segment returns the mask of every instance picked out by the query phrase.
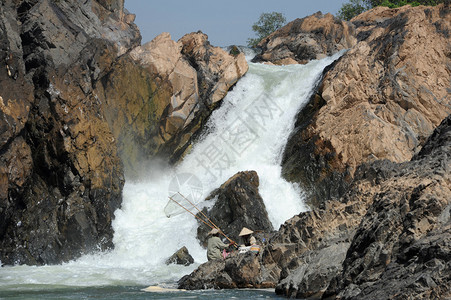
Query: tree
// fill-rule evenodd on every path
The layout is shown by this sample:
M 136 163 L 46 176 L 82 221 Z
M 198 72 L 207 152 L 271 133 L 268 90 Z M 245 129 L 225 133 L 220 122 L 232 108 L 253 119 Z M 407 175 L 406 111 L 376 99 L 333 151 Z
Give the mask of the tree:
M 350 0 L 350 2 L 348 3 L 343 4 L 337 15 L 340 18 L 344 20 L 348 20 L 348 21 L 354 17 L 372 8 L 371 1 L 367 0 Z
M 274 12 L 269 13 L 262 13 L 259 18 L 257 22 L 253 24 L 252 29 L 256 34 L 258 38 L 248 38 L 248 46 L 252 47 L 256 47 L 259 42 L 264 38 L 273 32 L 281 27 L 286 24 L 286 19 L 282 13 Z

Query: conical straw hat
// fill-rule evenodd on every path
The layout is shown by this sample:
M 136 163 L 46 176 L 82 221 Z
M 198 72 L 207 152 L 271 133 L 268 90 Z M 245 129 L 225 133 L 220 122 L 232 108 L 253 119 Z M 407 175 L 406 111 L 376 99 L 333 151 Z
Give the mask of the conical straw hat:
M 244 226 L 239 235 L 239 236 L 243 236 L 248 235 L 253 233 L 253 231 L 245 227 Z
M 211 230 L 208 234 L 209 235 L 213 235 L 219 233 L 219 230 L 215 228 Z

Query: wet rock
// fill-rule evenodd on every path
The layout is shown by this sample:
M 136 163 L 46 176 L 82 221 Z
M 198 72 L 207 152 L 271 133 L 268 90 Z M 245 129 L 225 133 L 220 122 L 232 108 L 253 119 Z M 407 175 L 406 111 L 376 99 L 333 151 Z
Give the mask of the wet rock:
M 201 265 L 194 271 L 190 274 L 183 277 L 178 281 L 178 288 L 181 289 L 194 290 L 209 289 L 218 288 L 217 283 L 219 274 L 224 270 L 225 264 L 225 260 L 213 260 L 205 263 Z
M 241 244 L 242 242 L 238 235 L 244 226 L 254 231 L 259 231 L 268 233 L 273 231 L 273 227 L 269 219 L 264 202 L 258 191 L 259 181 L 258 174 L 254 171 L 238 172 L 217 189 L 213 191 L 207 199 L 216 201 L 211 209 L 204 209 L 203 213 L 214 223 L 231 239 Z M 207 235 L 211 228 L 200 222 L 197 232 L 197 236 L 203 245 L 206 245 L 208 236 Z M 205 219 L 199 212 L 198 217 Z
M 339 198 L 346 190 L 354 175 L 356 169 L 361 163 L 382 159 L 388 159 L 394 162 L 407 162 L 419 151 L 429 135 L 451 111 L 449 63 L 451 63 L 448 34 L 451 15 L 447 6 L 441 5 L 433 7 L 414 7 L 406 6 L 396 9 L 378 7 L 357 17 L 352 20 L 358 42 L 349 49 L 326 74 L 319 87 L 317 93 L 318 105 L 306 118 L 300 114 L 298 126 L 289 140 L 283 156 L 283 175 L 290 180 L 298 182 L 310 192 L 310 201 L 314 206 L 331 197 Z M 430 47 L 432 42 L 435 46 L 433 52 Z M 332 187 L 328 191 L 325 187 Z
M 320 12 L 305 18 L 294 20 L 262 40 L 258 45 L 262 49 L 262 53 L 257 55 L 252 62 L 266 62 L 278 65 L 297 64 L 304 64 L 313 59 L 320 59 L 334 54 L 344 49 L 350 48 L 356 44 L 355 29 L 353 24 L 340 20 L 329 14 L 324 15 Z
M 189 253 L 188 249 L 184 246 L 171 256 L 166 262 L 167 265 L 172 264 L 176 264 L 188 266 L 195 262 L 193 258 Z

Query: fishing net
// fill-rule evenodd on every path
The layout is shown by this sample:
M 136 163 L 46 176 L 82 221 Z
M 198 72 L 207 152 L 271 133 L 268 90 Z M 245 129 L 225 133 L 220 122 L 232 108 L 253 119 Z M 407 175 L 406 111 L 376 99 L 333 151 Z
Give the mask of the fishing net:
M 188 173 L 183 173 L 179 174 L 172 179 L 169 185 L 169 199 L 164 209 L 165 215 L 169 218 L 189 211 L 195 214 L 197 213 L 196 207 L 202 199 L 203 194 L 203 190 L 202 185 L 200 181 L 197 177 L 192 174 Z
M 183 195 L 179 194 L 175 194 L 172 196 L 170 196 L 169 200 L 166 205 L 164 209 L 165 216 L 169 218 L 189 211 L 195 214 L 198 212 L 194 206 L 198 204 L 198 203 L 193 202 L 193 199 L 188 199 L 189 196 L 185 198 Z

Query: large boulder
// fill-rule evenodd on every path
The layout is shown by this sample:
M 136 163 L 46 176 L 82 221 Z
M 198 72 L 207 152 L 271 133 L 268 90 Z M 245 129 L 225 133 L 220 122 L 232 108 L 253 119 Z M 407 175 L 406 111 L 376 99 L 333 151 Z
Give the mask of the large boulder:
M 204 215 L 210 219 L 216 225 L 231 239 L 241 244 L 240 236 L 238 236 L 243 226 L 257 232 L 262 236 L 266 233 L 273 231 L 273 226 L 269 219 L 264 202 L 258 191 L 259 183 L 258 174 L 254 171 L 246 171 L 237 173 L 229 179 L 217 189 L 213 191 L 207 199 L 215 202 L 211 209 L 203 209 L 203 212 L 196 215 L 200 218 L 205 219 Z M 203 245 L 206 245 L 208 236 L 207 235 L 211 228 L 200 222 L 197 232 L 197 236 Z
M 271 63 L 279 65 L 296 64 L 300 63 L 304 64 L 313 59 L 320 59 L 334 54 L 342 50 L 353 47 L 357 41 L 355 34 L 355 27 L 350 23 L 338 19 L 330 14 L 323 15 L 321 12 L 315 14 L 301 19 L 297 19 L 277 30 L 261 41 L 257 46 L 261 48 L 262 52 L 253 59 L 253 62 L 260 62 Z
M 101 97 L 97 93 L 96 86 L 117 58 L 140 43 L 140 36 L 136 26 L 125 21 L 128 15 L 119 1 L 66 1 L 34 0 L 13 1 L 5 0 L 0 7 L 0 87 L 0 125 L 2 129 L 0 147 L 0 261 L 5 264 L 40 264 L 59 263 L 96 249 L 106 249 L 112 247 L 113 231 L 111 225 L 114 211 L 120 206 L 122 189 L 124 181 L 122 165 L 117 153 L 115 139 L 103 115 Z M 112 4 L 111 10 L 104 8 L 107 2 Z M 121 10 L 113 9 L 119 5 Z
M 388 159 L 394 162 L 408 162 L 421 147 L 433 130 L 451 111 L 451 98 L 449 66 L 451 62 L 449 36 L 451 16 L 448 6 L 442 4 L 434 7 L 405 7 L 394 9 L 378 7 L 362 14 L 351 20 L 356 29 L 357 44 L 351 47 L 325 75 L 316 94 L 307 107 L 315 107 L 310 113 L 299 115 L 296 128 L 288 142 L 283 157 L 283 174 L 289 180 L 299 182 L 310 194 L 310 203 L 316 205 L 328 198 L 342 196 L 353 177 L 356 169 L 361 163 L 381 159 Z
M 273 277 L 269 277 L 267 272 L 261 262 L 261 256 L 250 252 L 240 254 L 236 253 L 231 257 L 229 257 L 224 260 L 213 260 L 203 264 L 190 274 L 185 276 L 178 281 L 178 288 L 190 290 L 207 289 L 225 289 L 248 288 L 273 288 L 278 280 Z

